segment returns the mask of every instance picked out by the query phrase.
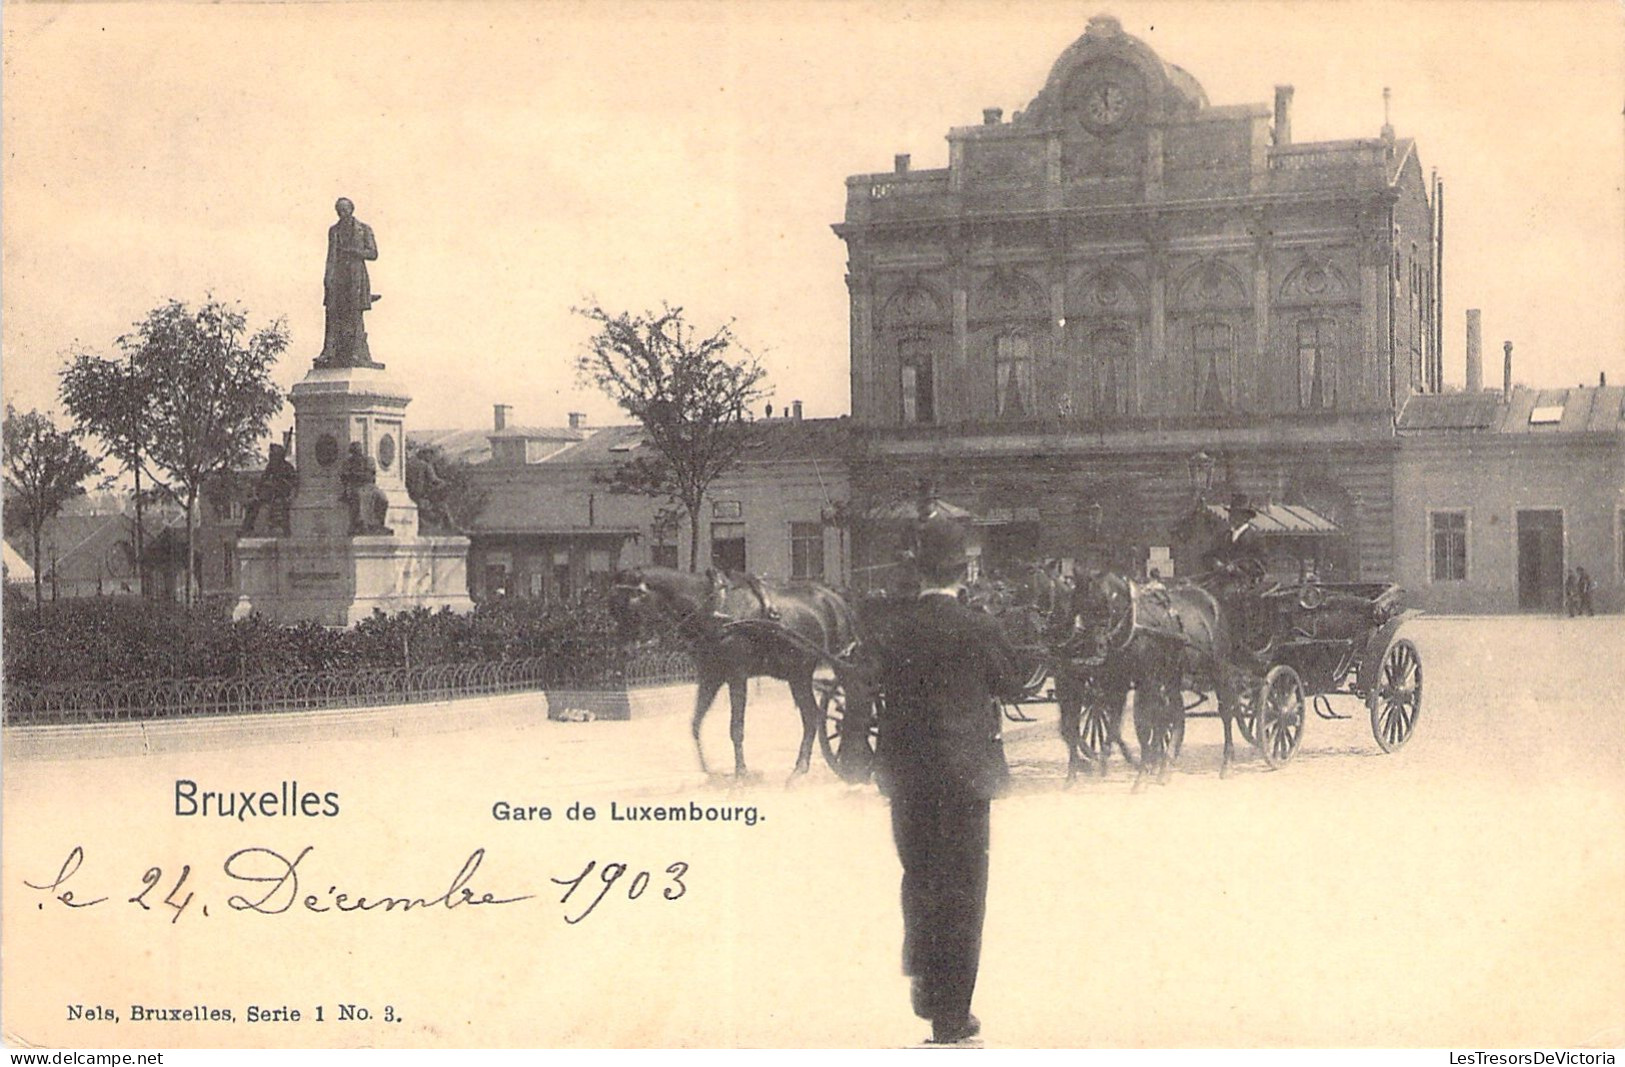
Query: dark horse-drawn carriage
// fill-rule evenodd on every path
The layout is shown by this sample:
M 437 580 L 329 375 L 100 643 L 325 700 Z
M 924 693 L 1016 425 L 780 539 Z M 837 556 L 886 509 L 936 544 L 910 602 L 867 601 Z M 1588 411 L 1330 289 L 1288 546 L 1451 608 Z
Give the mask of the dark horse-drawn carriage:
M 1421 711 L 1422 665 L 1416 645 L 1396 632 L 1419 611 L 1403 609 L 1400 587 L 1377 583 L 1355 583 L 1266 585 L 1255 575 L 1221 589 L 1218 597 L 1194 583 L 1135 582 L 1118 575 L 1095 573 L 1080 580 L 1071 611 L 1059 621 L 1057 694 L 1072 774 L 1086 766 L 1103 774 L 1112 747 L 1124 748 L 1119 733 L 1128 689 L 1135 690 L 1135 719 L 1142 752 L 1142 770 L 1166 771 L 1178 754 L 1189 714 L 1217 715 L 1225 727 L 1222 774 L 1233 758 L 1232 722 L 1273 768 L 1288 762 L 1298 751 L 1311 708 L 1324 719 L 1349 718 L 1335 710 L 1329 697 L 1349 694 L 1365 702 L 1375 740 L 1388 753 L 1408 742 Z

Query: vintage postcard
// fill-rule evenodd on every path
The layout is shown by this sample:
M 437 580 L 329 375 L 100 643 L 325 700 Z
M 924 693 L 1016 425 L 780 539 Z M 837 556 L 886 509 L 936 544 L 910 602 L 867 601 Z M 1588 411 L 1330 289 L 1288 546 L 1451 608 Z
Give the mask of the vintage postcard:
M 1625 1041 L 1625 758 L 1618 700 L 1625 639 L 1625 21 L 1617 2 L 1232 2 L 541 0 L 528 3 L 6 4 L 4 11 L 5 656 L 0 1024 L 7 1049 L 803 1047 L 1447 1049 L 1546 1049 L 1549 1063 L 1612 1063 Z

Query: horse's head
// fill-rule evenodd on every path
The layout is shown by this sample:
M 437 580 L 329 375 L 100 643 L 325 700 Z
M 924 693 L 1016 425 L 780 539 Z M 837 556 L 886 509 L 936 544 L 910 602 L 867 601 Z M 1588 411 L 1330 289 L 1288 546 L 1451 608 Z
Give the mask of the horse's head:
M 1128 582 L 1122 575 L 1100 570 L 1090 570 L 1079 574 L 1071 595 L 1071 602 L 1066 621 L 1076 643 L 1094 647 L 1102 653 L 1123 636 L 1132 625 L 1132 593 Z
M 610 612 L 624 640 L 638 640 L 647 626 L 653 623 L 682 623 L 704 613 L 711 593 L 711 582 L 706 577 L 656 566 L 632 567 L 617 573 L 611 589 Z

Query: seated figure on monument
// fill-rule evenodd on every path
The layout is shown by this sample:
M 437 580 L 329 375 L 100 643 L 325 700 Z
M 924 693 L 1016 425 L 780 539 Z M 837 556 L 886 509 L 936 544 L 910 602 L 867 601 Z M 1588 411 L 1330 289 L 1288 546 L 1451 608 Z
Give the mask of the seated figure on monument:
M 340 219 L 329 229 L 324 284 L 324 304 L 326 308 L 324 347 L 314 364 L 318 367 L 380 367 L 371 358 L 362 316 L 380 296 L 371 292 L 367 262 L 379 258 L 372 228 L 354 217 L 354 205 L 348 198 L 340 198 L 334 207 Z
M 253 498 L 249 503 L 240 532 L 246 536 L 288 535 L 290 531 L 290 506 L 297 483 L 297 471 L 287 459 L 287 444 L 271 444 L 268 462 L 257 483 Z M 267 515 L 263 527 L 258 521 L 262 511 Z
M 390 535 L 393 531 L 384 524 L 387 517 L 388 501 L 382 490 L 376 486 L 376 464 L 365 452 L 360 442 L 352 442 L 340 472 L 341 499 L 349 508 L 349 535 Z

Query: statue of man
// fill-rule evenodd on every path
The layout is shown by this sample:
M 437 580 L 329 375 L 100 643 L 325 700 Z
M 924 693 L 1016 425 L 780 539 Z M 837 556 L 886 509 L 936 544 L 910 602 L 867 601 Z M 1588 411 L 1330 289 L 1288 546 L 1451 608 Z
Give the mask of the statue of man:
M 324 284 L 324 304 L 326 308 L 326 324 L 323 351 L 315 362 L 318 367 L 379 366 L 371 359 L 362 316 L 380 296 L 371 292 L 367 263 L 379 257 L 372 228 L 354 217 L 354 204 L 347 198 L 340 198 L 334 206 L 340 219 L 329 229 Z

